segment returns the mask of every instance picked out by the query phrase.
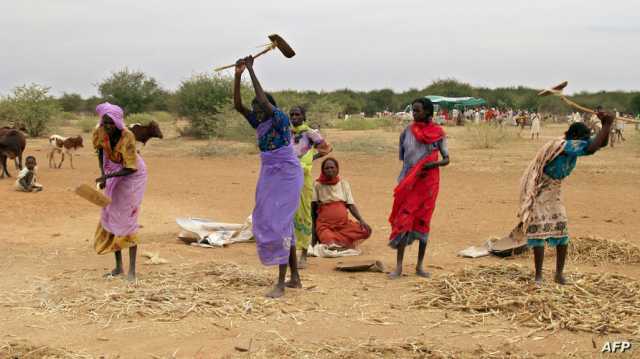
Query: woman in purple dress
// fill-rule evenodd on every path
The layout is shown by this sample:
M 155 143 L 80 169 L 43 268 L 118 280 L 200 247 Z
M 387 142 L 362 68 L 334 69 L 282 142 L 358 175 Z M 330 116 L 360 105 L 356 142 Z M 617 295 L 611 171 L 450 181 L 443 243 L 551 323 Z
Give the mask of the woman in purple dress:
M 250 56 L 237 61 L 236 66 L 234 86 L 234 105 L 236 110 L 242 114 L 257 132 L 257 140 L 261 155 L 261 168 L 255 196 L 255 206 L 252 216 L 254 236 L 256 240 L 259 258 L 264 265 L 279 265 L 279 275 L 277 285 L 265 295 L 274 298 L 281 297 L 284 293 L 285 287 L 302 288 L 297 266 L 296 249 L 294 230 L 294 216 L 297 210 L 303 181 L 303 176 L 299 161 L 293 148 L 290 121 L 286 114 L 276 107 L 275 99 L 264 92 L 253 69 L 253 57 Z M 240 92 L 241 76 L 245 69 L 249 72 L 256 95 L 251 110 L 243 106 Z M 291 267 L 291 280 L 285 283 L 287 266 Z

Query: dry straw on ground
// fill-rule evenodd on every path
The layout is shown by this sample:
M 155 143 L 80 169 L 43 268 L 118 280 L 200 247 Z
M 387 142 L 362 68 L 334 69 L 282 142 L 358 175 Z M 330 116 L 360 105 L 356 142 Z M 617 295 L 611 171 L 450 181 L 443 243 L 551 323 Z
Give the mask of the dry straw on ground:
M 568 256 L 570 261 L 574 263 L 599 265 L 604 264 L 640 264 L 640 248 L 630 243 L 618 241 L 614 241 L 594 236 L 580 237 L 571 238 L 569 245 Z M 533 252 L 529 250 L 522 253 L 517 257 L 531 257 Z M 544 256 L 551 256 L 555 255 L 555 250 L 551 250 Z
M 89 355 L 76 353 L 60 348 L 54 348 L 44 345 L 39 346 L 23 340 L 15 341 L 4 343 L 0 341 L 0 359 L 9 358 L 13 359 L 14 358 L 25 359 L 29 358 L 56 359 L 90 359 L 95 357 Z
M 340 340 L 329 342 L 302 345 L 290 342 L 283 338 L 273 341 L 265 347 L 252 354 L 251 357 L 258 358 L 337 358 L 346 359 L 369 358 L 417 358 L 440 359 L 463 359 L 467 358 L 482 359 L 506 358 L 515 359 L 535 358 L 527 353 L 515 353 L 516 350 L 503 348 L 491 350 L 481 347 L 466 352 L 462 351 L 447 349 L 427 343 L 420 339 L 410 338 L 403 340 L 384 340 L 373 338 L 363 342 Z
M 620 333 L 640 339 L 640 282 L 623 276 L 613 274 L 575 273 L 568 276 L 571 284 L 560 286 L 548 281 L 540 287 L 535 286 L 532 280 L 533 274 L 528 270 L 516 265 L 495 265 L 470 268 L 426 282 L 416 289 L 419 296 L 413 303 L 413 308 L 454 310 L 470 313 L 488 313 L 537 330 L 554 330 L 563 329 L 601 334 Z
M 0 304 L 5 306 L 30 307 L 37 311 L 53 314 L 62 314 L 71 317 L 87 318 L 92 322 L 108 325 L 117 319 L 145 318 L 157 321 L 178 321 L 190 315 L 199 315 L 220 318 L 253 316 L 255 320 L 278 310 L 276 302 L 265 299 L 263 293 L 273 282 L 266 272 L 259 272 L 230 263 L 203 263 L 189 266 L 185 265 L 173 267 L 163 271 L 147 272 L 137 283 L 128 285 L 120 278 L 109 280 L 99 278 L 89 279 L 80 277 L 78 272 L 68 272 L 35 283 L 32 289 L 15 293 L 11 296 L 0 296 Z
M 636 264 L 640 263 L 640 247 L 624 242 L 613 241 L 598 237 L 578 237 L 572 239 L 569 244 L 569 257 L 571 261 L 580 263 L 601 264 L 605 263 L 626 264 Z

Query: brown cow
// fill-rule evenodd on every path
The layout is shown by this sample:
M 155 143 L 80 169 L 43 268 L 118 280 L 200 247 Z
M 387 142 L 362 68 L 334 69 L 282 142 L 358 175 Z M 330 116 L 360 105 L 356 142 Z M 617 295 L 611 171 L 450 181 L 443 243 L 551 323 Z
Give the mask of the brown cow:
M 60 169 L 65 157 L 65 153 L 69 156 L 70 160 L 71 168 L 74 169 L 73 162 L 73 152 L 79 148 L 83 148 L 83 139 L 81 136 L 69 137 L 66 138 L 58 135 L 53 135 L 49 137 L 49 142 L 52 148 L 48 156 L 49 162 L 49 167 L 58 168 Z M 55 159 L 54 157 L 56 152 L 61 154 L 61 160 L 58 166 L 55 165 Z
M 147 125 L 142 125 L 138 123 L 129 125 L 128 128 L 134 135 L 137 141 L 143 143 L 143 147 L 146 143 L 150 138 L 156 138 L 163 139 L 163 135 L 160 128 L 158 123 L 153 120 Z

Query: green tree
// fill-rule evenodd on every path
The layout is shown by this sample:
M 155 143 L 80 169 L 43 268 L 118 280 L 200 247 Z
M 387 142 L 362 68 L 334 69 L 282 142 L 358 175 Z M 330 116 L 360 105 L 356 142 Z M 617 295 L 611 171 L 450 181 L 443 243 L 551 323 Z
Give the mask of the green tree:
M 310 96 L 307 95 L 303 92 L 292 90 L 285 90 L 272 93 L 277 103 L 279 108 L 283 109 L 283 111 L 289 109 L 294 106 L 302 106 L 306 108 L 310 106 L 311 104 Z
M 471 85 L 464 83 L 458 81 L 454 79 L 435 80 L 433 83 L 423 90 L 423 92 L 429 92 L 425 95 L 437 95 L 449 97 L 462 97 L 473 96 L 473 89 Z
M 65 92 L 58 100 L 60 106 L 63 111 L 68 112 L 79 112 L 85 110 L 85 103 L 83 99 L 80 94 L 74 93 L 67 93 Z
M 12 104 L 8 99 L 0 99 L 0 126 L 10 125 L 16 122 L 17 116 L 16 110 Z
M 371 91 L 367 94 L 366 99 L 365 105 L 363 110 L 367 115 L 371 115 L 385 110 L 391 110 L 396 108 L 396 96 L 393 90 L 389 89 L 383 89 L 381 90 L 375 90 Z
M 102 98 L 107 101 L 122 107 L 126 114 L 134 113 L 138 113 L 152 110 L 153 105 L 159 101 L 165 93 L 154 78 L 149 77 L 141 71 L 131 71 L 126 68 L 116 72 L 99 84 L 98 89 Z
M 309 125 L 314 128 L 322 128 L 330 126 L 334 120 L 338 119 L 338 115 L 341 111 L 341 106 L 325 97 L 314 102 L 306 108 L 306 115 Z
M 88 97 L 85 101 L 84 107 L 86 111 L 91 112 L 95 112 L 95 108 L 101 103 L 105 101 L 101 98 L 96 96 Z
M 404 111 L 407 105 L 409 105 L 415 100 L 426 95 L 422 91 L 415 88 L 412 88 L 398 95 L 398 101 L 397 99 L 398 107 L 392 110 L 395 112 Z
M 49 88 L 36 84 L 17 86 L 7 98 L 7 103 L 16 118 L 14 124 L 18 126 L 24 126 L 30 136 L 35 137 L 39 136 L 46 130 L 50 120 L 59 112 L 60 108 L 58 103 L 53 97 L 49 95 Z
M 198 137 L 212 137 L 218 134 L 223 125 L 217 116 L 221 112 L 224 105 L 230 102 L 232 89 L 232 81 L 227 78 L 211 76 L 202 73 L 182 82 L 175 95 L 177 108 L 179 114 L 188 118 L 191 123 L 191 132 Z
M 160 89 L 157 95 L 147 108 L 147 111 L 170 111 L 171 107 L 172 107 L 173 95 L 172 93 L 163 89 Z
M 493 88 L 481 87 L 474 87 L 469 84 L 452 79 L 435 80 L 429 85 L 421 89 L 413 88 L 401 93 L 395 93 L 389 89 L 373 90 L 366 92 L 343 89 L 325 93 L 319 93 L 312 91 L 303 91 L 287 90 L 274 93 L 279 105 L 285 108 L 293 104 L 301 104 L 309 108 L 323 99 L 338 105 L 341 113 L 353 114 L 363 112 L 369 115 L 387 109 L 391 111 L 403 111 L 408 104 L 415 99 L 429 95 L 437 95 L 451 97 L 462 97 L 471 96 L 485 99 L 490 107 L 522 109 L 543 111 L 549 113 L 564 114 L 572 110 L 556 97 L 537 97 L 539 90 L 522 86 Z M 632 100 L 636 96 L 640 96 L 639 92 L 607 91 L 609 92 L 581 92 L 571 97 L 576 101 L 590 107 L 595 107 L 599 105 L 611 110 L 616 109 L 622 112 L 640 111 Z
M 328 94 L 327 95 L 328 100 L 341 106 L 341 112 L 348 114 L 352 114 L 359 113 L 363 111 L 365 106 L 365 93 L 357 92 L 347 89 L 341 89 Z
M 634 113 L 635 114 L 640 114 L 640 93 L 638 93 L 631 98 L 629 108 L 630 106 L 630 111 Z

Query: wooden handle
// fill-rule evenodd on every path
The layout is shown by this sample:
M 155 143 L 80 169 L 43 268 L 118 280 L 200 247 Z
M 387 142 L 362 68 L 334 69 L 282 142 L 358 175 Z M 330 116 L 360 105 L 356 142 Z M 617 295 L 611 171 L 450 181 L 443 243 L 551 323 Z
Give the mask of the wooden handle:
M 560 95 L 561 99 L 567 104 L 571 107 L 572 107 L 578 110 L 589 113 L 594 114 L 597 112 L 593 110 L 585 107 L 574 102 L 570 100 L 563 95 Z M 617 117 L 616 115 L 615 119 L 629 123 L 636 123 L 636 124 L 640 123 L 640 121 L 632 119 L 621 117 Z
M 563 101 L 571 107 L 572 107 L 580 111 L 586 112 L 589 113 L 594 114 L 597 112 L 593 110 L 578 104 L 570 100 L 563 95 L 559 95 Z M 630 119 L 622 117 L 617 117 L 616 115 L 615 119 L 629 123 L 640 123 L 640 121 L 632 119 Z
M 230 68 L 237 66 L 234 64 L 231 65 L 227 65 L 222 67 L 219 67 L 214 69 L 214 72 L 217 72 Z
M 260 52 L 254 55 L 253 56 L 254 59 L 265 54 L 270 51 L 276 48 L 275 44 L 272 44 L 270 45 Z
M 276 48 L 276 46 L 273 42 L 272 44 L 268 45 L 265 49 L 254 55 L 253 56 L 254 59 L 259 57 Z M 237 65 L 233 64 L 230 64 L 232 65 L 228 65 L 214 69 L 214 72 L 218 72 L 226 69 L 235 67 Z
M 567 104 L 569 105 L 569 106 L 581 111 L 593 114 L 595 114 L 595 111 L 586 107 L 580 105 L 570 100 L 563 95 L 560 95 L 561 99 Z
M 625 122 L 630 123 L 640 124 L 640 121 L 632 119 L 621 117 L 616 117 L 616 120 L 620 120 Z

